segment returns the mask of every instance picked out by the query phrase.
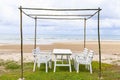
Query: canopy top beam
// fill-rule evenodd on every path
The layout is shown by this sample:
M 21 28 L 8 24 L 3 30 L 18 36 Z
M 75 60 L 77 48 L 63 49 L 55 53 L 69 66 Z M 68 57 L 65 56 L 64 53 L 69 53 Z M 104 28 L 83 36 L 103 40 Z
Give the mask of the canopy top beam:
M 29 17 L 33 18 L 36 19 L 34 18 L 41 19 L 47 19 L 62 20 L 81 20 L 86 19 L 86 20 L 91 18 L 102 9 L 98 8 L 99 9 L 56 9 L 42 8 L 27 8 L 19 7 L 19 9 L 21 9 L 23 13 Z M 49 13 L 45 14 L 47 13 L 42 13 L 41 15 L 41 11 L 42 11 L 46 12 L 45 11 Z M 67 12 L 67 15 L 66 13 L 62 14 L 64 13 L 62 12 Z M 92 11 L 92 13 L 88 13 L 91 11 Z M 60 12 L 60 14 L 56 14 L 59 12 Z M 77 14 L 75 13 L 73 12 L 77 12 Z M 48 12 L 49 10 L 50 12 L 51 13 Z M 81 12 L 83 13 L 78 13 Z

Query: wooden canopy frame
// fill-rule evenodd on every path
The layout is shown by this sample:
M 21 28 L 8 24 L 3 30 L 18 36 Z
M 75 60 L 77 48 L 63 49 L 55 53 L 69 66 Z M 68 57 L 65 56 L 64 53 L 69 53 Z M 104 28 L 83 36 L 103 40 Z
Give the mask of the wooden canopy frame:
M 35 33 L 34 44 L 34 48 L 36 48 L 36 37 L 37 33 L 36 35 L 37 31 L 37 19 L 42 19 L 57 20 L 84 20 L 84 49 L 86 46 L 86 21 L 91 18 L 95 15 L 97 14 L 97 26 L 98 30 L 97 28 L 98 34 L 98 40 L 99 56 L 99 79 L 101 79 L 101 48 L 100 33 L 100 13 L 101 9 L 100 8 L 94 9 L 55 9 L 39 8 L 24 8 L 21 6 L 19 7 L 20 13 L 20 32 L 21 48 L 21 80 L 25 79 L 23 77 L 23 29 L 22 31 L 23 24 L 22 26 L 23 22 L 23 17 L 22 15 L 24 14 L 31 18 L 35 19 Z M 38 13 L 40 14 L 36 13 L 38 14 L 34 13 L 35 14 L 31 13 L 27 13 L 26 10 L 31 11 L 51 11 L 60 12 L 58 11 L 67 12 L 76 12 L 80 11 L 82 12 L 89 11 L 93 11 L 93 13 L 91 14 L 86 13 L 88 14 L 76 14 L 72 15 L 74 14 L 69 15 L 63 14 L 42 14 Z

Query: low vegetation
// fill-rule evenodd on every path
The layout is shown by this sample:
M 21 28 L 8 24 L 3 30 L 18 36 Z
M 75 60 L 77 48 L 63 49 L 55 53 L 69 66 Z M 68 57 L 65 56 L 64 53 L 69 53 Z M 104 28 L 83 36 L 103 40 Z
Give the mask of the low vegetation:
M 51 70 L 50 68 L 48 73 L 45 72 L 45 66 L 46 65 L 42 64 L 39 70 L 37 67 L 35 72 L 32 72 L 33 64 L 34 63 L 24 63 L 24 76 L 25 80 L 100 80 L 98 79 L 99 71 L 99 66 L 98 62 L 94 62 L 92 63 L 93 67 L 93 74 L 90 74 L 88 70 L 86 70 L 84 65 L 80 65 L 80 72 L 78 73 L 77 74 L 75 70 L 72 65 L 72 72 L 69 72 L 69 68 L 67 67 L 59 67 L 55 68 L 57 69 L 55 73 L 53 71 L 53 66 L 52 68 Z M 5 61 L 0 60 L 0 67 L 3 67 L 4 70 L 2 71 L 0 68 L 0 80 L 18 80 L 19 77 L 20 79 L 20 73 L 21 73 L 20 69 L 20 65 L 16 62 L 12 61 L 8 61 L 4 62 Z M 120 66 L 116 65 L 114 65 L 106 64 L 102 63 L 102 77 L 103 79 L 101 80 L 120 80 Z

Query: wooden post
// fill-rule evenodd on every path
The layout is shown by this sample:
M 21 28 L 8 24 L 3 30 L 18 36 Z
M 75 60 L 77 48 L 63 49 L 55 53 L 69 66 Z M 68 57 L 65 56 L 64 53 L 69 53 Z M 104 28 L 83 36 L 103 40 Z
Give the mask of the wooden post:
M 98 8 L 98 41 L 99 53 L 99 80 L 101 80 L 102 76 L 101 78 L 101 49 L 100 36 L 100 8 Z
M 37 17 L 35 17 L 35 33 L 34 44 L 34 49 L 36 49 L 36 41 L 37 29 Z
M 86 46 L 86 17 L 84 20 L 84 49 Z
M 20 6 L 19 10 L 20 8 L 20 33 L 21 45 L 21 78 L 18 80 L 24 80 L 23 75 L 23 36 L 22 23 L 22 7 Z

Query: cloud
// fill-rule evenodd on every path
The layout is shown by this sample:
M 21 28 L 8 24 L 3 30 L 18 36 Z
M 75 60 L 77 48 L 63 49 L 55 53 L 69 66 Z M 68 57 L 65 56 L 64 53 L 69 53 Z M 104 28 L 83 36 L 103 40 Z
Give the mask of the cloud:
M 39 7 L 50 7 L 52 5 L 51 1 L 53 0 L 49 1 L 51 0 L 21 0 L 19 4 L 20 5 L 24 7 L 34 7 L 32 8 Z
M 18 25 L 16 24 L 19 20 L 18 13 L 19 15 L 18 10 L 18 9 L 16 5 L 17 5 L 16 2 L 18 1 L 14 0 L 12 1 L 6 0 L 5 0 L 1 2 L 0 5 L 0 14 L 1 12 L 0 19 L 1 22 L 0 23 L 1 24 L 7 25 L 5 24 Z
M 100 17 L 105 18 L 109 18 L 120 19 L 120 13 L 119 15 L 120 11 L 120 1 L 118 0 L 101 0 L 100 6 L 102 9 L 101 14 L 103 15 Z
M 89 8 L 96 7 L 99 3 L 100 0 L 52 0 L 53 2 L 52 1 L 53 5 L 52 6 L 59 8 Z M 88 5 L 89 3 L 89 7 Z M 58 6 L 58 4 L 59 4 L 59 5 Z
M 120 1 L 118 0 L 13 0 L 11 1 L 7 0 L 3 0 L 0 4 L 0 14 L 1 12 L 0 19 L 0 28 L 4 27 L 3 26 L 7 28 L 2 29 L 0 30 L 5 30 L 10 32 L 12 31 L 11 29 L 13 28 L 14 30 L 17 29 L 18 31 L 19 27 L 19 10 L 18 8 L 20 5 L 24 7 L 34 7 L 51 8 L 98 8 L 98 7 L 102 8 L 102 11 L 100 13 L 100 28 L 102 29 L 109 28 L 110 32 L 109 30 L 108 32 L 119 34 L 119 32 L 116 28 L 116 27 L 120 28 L 120 22 L 119 24 L 120 18 L 120 9 L 119 11 L 120 5 Z M 59 32 L 64 33 L 83 33 L 79 31 L 83 29 L 83 21 L 67 21 L 63 20 L 59 21 L 51 20 L 38 20 L 38 31 L 40 31 L 42 33 L 61 33 Z M 27 33 L 33 33 L 34 25 L 34 20 L 30 18 L 26 17 L 28 16 L 23 15 L 23 21 L 24 31 L 27 31 Z M 87 21 L 87 28 L 89 31 L 89 32 L 94 34 L 94 30 L 94 28 L 95 30 L 97 26 L 97 16 L 96 14 L 96 19 L 94 18 L 91 19 Z M 42 12 L 44 13 L 48 13 L 50 14 L 54 12 Z M 104 30 L 101 32 L 105 34 L 105 30 Z M 65 14 L 69 14 L 62 12 Z M 16 27 L 13 27 L 14 25 Z M 115 29 L 114 30 L 114 31 L 111 30 Z M 91 29 L 93 29 L 93 30 L 90 30 Z M 73 14 L 72 12 L 71 14 Z M 9 31 L 10 29 L 11 31 Z
M 19 34 L 20 32 L 19 27 L 14 26 L 10 25 L 0 25 L 0 33 L 1 35 L 0 36 L 4 34 Z
M 120 19 L 108 19 L 110 18 L 106 19 L 108 18 L 101 20 L 101 27 L 109 27 L 107 28 L 114 27 L 112 28 L 116 27 L 120 27 L 120 21 L 119 23 Z

